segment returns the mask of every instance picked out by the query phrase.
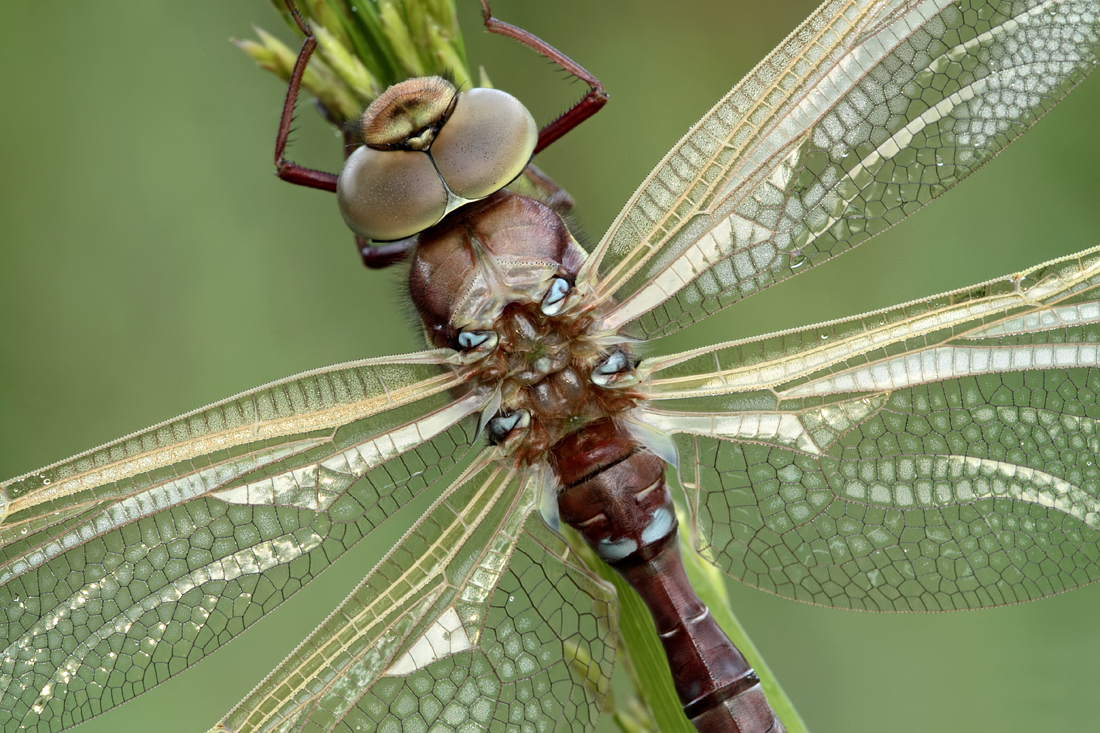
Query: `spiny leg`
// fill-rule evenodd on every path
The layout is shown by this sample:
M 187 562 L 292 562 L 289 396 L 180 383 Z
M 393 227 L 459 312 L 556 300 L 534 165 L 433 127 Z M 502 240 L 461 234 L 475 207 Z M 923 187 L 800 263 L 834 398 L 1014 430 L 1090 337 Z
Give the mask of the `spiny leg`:
M 518 41 L 555 63 L 570 74 L 588 84 L 589 90 L 585 96 L 559 117 L 540 130 L 534 154 L 538 153 L 600 110 L 607 101 L 609 97 L 600 81 L 578 64 L 552 46 L 525 30 L 492 17 L 488 0 L 481 0 L 484 24 L 488 32 L 500 34 Z
M 294 21 L 306 37 L 293 68 L 281 116 L 275 147 L 275 164 L 279 178 L 294 184 L 335 192 L 337 187 L 337 175 L 304 167 L 286 159 L 285 152 L 301 82 L 309 60 L 317 46 L 317 41 L 292 0 L 284 1 Z M 396 263 L 405 257 L 414 243 L 413 239 L 373 246 L 364 238 L 356 237 L 356 247 L 365 266 L 372 269 L 380 269 Z M 345 158 L 352 149 L 345 131 Z
M 293 0 L 285 0 L 285 4 L 299 28 L 306 36 L 292 71 L 282 112 L 276 141 L 274 157 L 278 178 L 294 184 L 315 188 L 332 192 L 336 192 L 337 175 L 304 167 L 286 159 L 285 151 L 293 119 L 295 107 L 305 69 L 317 45 L 317 41 L 297 9 Z

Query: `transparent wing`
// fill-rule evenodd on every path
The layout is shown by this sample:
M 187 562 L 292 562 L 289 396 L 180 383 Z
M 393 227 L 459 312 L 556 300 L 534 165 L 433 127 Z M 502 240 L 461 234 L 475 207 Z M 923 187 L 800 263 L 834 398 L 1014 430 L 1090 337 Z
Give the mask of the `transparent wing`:
M 930 0 L 829 0 L 694 126 L 640 186 L 589 259 L 581 279 L 593 283 L 597 300 L 613 299 L 603 324 L 611 332 L 628 325 L 636 336 L 655 337 L 674 332 L 731 303 L 840 254 L 904 218 L 950 188 L 1015 139 L 1093 69 L 1100 22 L 1098 0 L 1024 0 L 1017 2 Z
M 759 588 L 803 601 L 839 607 L 891 611 L 940 610 L 994 606 L 1047 596 L 1100 579 L 1100 252 L 1098 248 L 999 281 L 848 320 L 655 360 L 642 366 L 652 369 L 650 422 L 676 435 L 681 477 L 695 512 L 697 539 L 706 557 L 731 575 Z
M 279 604 L 459 460 L 474 440 L 484 395 L 466 392 L 464 370 L 451 366 L 451 353 L 442 351 L 348 363 L 270 384 L 154 427 L 37 472 L 4 483 L 0 555 L 0 722 L 4 730 L 60 730 L 144 692 L 217 648 Z
M 364 580 L 342 605 L 217 727 L 239 733 L 262 731 L 352 730 L 356 731 L 503 730 L 585 731 L 594 728 L 608 687 L 617 639 L 617 617 L 613 588 L 593 576 L 538 516 L 539 470 L 526 476 L 498 464 L 489 449 L 450 488 Z

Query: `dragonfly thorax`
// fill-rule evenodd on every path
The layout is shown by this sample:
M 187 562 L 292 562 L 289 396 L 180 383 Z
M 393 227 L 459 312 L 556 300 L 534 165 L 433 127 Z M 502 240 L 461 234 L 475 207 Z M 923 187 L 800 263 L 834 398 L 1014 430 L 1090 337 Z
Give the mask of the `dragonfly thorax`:
M 452 83 L 440 77 L 423 77 L 402 82 L 389 88 L 366 109 L 357 128 L 365 143 L 348 157 L 337 181 L 338 202 L 346 223 L 358 236 L 378 241 L 402 240 L 432 226 L 453 210 L 498 191 L 517 176 L 528 163 L 537 141 L 537 127 L 530 113 L 515 97 L 495 89 L 477 88 L 459 93 Z
M 587 337 L 588 318 L 572 319 L 545 316 L 532 305 L 512 304 L 505 308 L 497 322 L 499 340 L 493 352 L 485 361 L 479 378 L 488 386 L 500 391 L 500 406 L 497 414 L 506 418 L 516 414 L 530 416 L 519 425 L 522 429 L 508 449 L 521 461 L 539 461 L 554 444 L 590 422 L 621 414 L 636 407 L 637 397 L 631 390 L 605 388 L 597 385 L 591 377 L 600 365 L 606 361 L 608 352 Z
M 582 307 L 562 307 L 586 257 L 560 217 L 540 201 L 501 191 L 450 216 L 420 236 L 410 271 L 410 292 L 432 345 L 468 352 L 478 387 L 499 396 L 500 439 L 520 461 L 540 459 L 554 443 L 588 422 L 633 409 L 638 399 L 630 390 L 599 384 L 599 371 L 609 360 L 609 346 L 590 332 L 596 319 Z M 515 435 L 503 442 L 508 433 L 523 433 L 517 441 Z M 626 346 L 619 346 L 614 353 L 622 355 Z M 521 421 L 510 418 L 516 414 L 525 415 Z
M 556 278 L 573 284 L 586 255 L 570 234 L 562 219 L 552 209 L 532 199 L 502 191 L 456 212 L 438 225 L 420 235 L 410 269 L 409 291 L 432 345 L 445 348 L 463 348 L 458 339 L 461 333 L 496 329 L 496 321 L 510 304 L 540 304 Z M 557 320 L 561 324 L 577 324 L 579 315 Z M 578 326 L 570 325 L 569 338 L 579 337 Z

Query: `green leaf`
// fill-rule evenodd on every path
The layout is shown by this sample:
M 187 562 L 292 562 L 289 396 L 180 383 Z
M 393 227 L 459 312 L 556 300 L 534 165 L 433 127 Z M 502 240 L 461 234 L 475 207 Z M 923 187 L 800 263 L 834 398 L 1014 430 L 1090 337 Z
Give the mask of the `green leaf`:
M 635 672 L 640 695 L 649 708 L 657 725 L 657 729 L 663 733 L 696 733 L 695 729 L 684 714 L 672 682 L 671 672 L 650 612 L 636 592 L 606 564 L 599 562 L 597 570 L 600 576 L 614 584 L 617 592 L 620 606 L 619 626 L 621 646 L 627 649 Z

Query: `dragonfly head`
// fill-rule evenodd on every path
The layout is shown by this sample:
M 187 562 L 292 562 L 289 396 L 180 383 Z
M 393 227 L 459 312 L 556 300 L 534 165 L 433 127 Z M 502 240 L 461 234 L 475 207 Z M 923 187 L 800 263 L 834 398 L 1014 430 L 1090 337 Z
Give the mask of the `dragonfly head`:
M 453 210 L 498 191 L 520 174 L 531 158 L 539 133 L 531 113 L 514 97 L 497 89 L 477 88 L 459 92 L 452 83 L 438 76 L 410 79 L 390 87 L 369 106 L 360 119 L 356 130 L 365 142 L 348 157 L 337 181 L 338 202 L 346 223 L 359 236 L 377 241 L 392 241 L 407 238 L 434 225 Z

